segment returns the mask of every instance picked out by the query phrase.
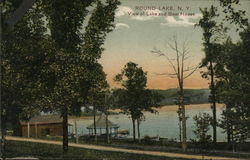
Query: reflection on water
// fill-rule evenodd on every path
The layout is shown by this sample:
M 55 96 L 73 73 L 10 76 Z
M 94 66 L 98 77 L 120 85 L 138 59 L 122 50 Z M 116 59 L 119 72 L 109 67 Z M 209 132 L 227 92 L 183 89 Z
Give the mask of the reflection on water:
M 150 136 L 158 136 L 170 139 L 179 139 L 179 132 L 178 119 L 176 111 L 177 110 L 177 106 L 165 106 L 162 108 L 158 110 L 160 111 L 156 114 L 149 113 L 145 113 L 145 121 L 142 121 L 140 126 L 141 134 L 142 137 L 147 135 Z M 186 106 L 186 114 L 189 118 L 187 120 L 187 135 L 188 139 L 193 138 L 194 138 L 193 129 L 194 129 L 194 125 L 193 116 L 194 116 L 200 112 L 202 113 L 204 112 L 208 113 L 212 115 L 211 109 L 209 104 L 200 104 L 196 105 L 192 105 Z M 130 131 L 130 135 L 128 136 L 132 136 L 132 122 L 131 118 L 127 115 L 120 114 L 122 115 L 111 115 L 109 116 L 109 120 L 119 125 L 121 130 L 127 129 Z M 88 134 L 88 130 L 85 128 L 89 125 L 93 123 L 93 119 L 79 119 L 77 120 L 78 130 L 78 134 L 82 135 L 84 134 Z M 226 140 L 226 136 L 219 127 L 217 130 L 217 136 L 218 141 L 224 141 Z M 218 109 L 217 110 L 217 119 L 219 119 L 222 111 L 222 105 L 219 105 Z M 69 120 L 70 124 L 74 124 L 74 120 Z M 212 127 L 210 130 L 210 134 L 212 135 Z

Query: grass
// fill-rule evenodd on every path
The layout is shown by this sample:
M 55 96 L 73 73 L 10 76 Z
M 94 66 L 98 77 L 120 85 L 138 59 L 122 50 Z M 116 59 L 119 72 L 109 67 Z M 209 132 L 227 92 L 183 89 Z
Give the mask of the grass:
M 86 149 L 79 148 L 69 147 L 67 154 L 63 154 L 61 146 L 57 145 L 46 144 L 29 142 L 9 141 L 10 140 L 6 141 L 5 152 L 6 157 L 34 157 L 38 158 L 42 160 L 47 160 L 51 159 L 64 160 L 75 159 L 80 160 L 78 159 L 85 160 L 138 160 L 180 160 L 182 159 L 174 158 L 170 158 L 158 156 L 153 156 L 137 154 L 120 152 L 102 151 L 101 151 Z
M 180 143 L 172 141 L 167 141 L 163 143 L 159 141 L 145 141 L 143 138 L 141 143 L 139 144 L 131 139 L 112 139 L 112 143 L 111 144 L 107 144 L 104 139 L 99 139 L 98 137 L 98 144 L 96 145 L 109 146 L 130 149 L 142 150 L 159 151 L 166 152 L 179 153 L 183 153 L 180 146 Z M 221 156 L 225 157 L 248 158 L 250 157 L 249 147 L 250 143 L 241 144 L 241 145 L 237 144 L 237 148 L 239 152 L 232 152 L 232 150 L 228 144 L 224 142 L 218 142 L 216 146 L 211 145 L 210 143 L 210 149 L 206 150 L 206 151 L 201 151 L 200 148 L 202 146 L 189 142 L 191 143 L 188 143 L 189 148 L 187 152 L 184 153 L 187 154 L 197 154 L 199 155 L 202 153 L 208 156 Z M 87 144 L 96 144 L 93 139 L 84 137 L 86 138 L 82 139 L 80 137 L 80 143 Z M 54 140 L 58 140 L 62 141 L 56 137 L 43 137 L 42 139 Z M 74 142 L 75 140 L 70 138 L 69 142 Z M 241 152 L 247 152 L 245 153 L 239 153 Z

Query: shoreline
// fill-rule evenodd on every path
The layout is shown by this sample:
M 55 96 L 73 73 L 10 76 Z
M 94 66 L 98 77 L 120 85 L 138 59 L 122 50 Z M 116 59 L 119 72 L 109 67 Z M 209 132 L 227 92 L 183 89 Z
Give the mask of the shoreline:
M 155 109 L 159 112 L 166 112 L 177 111 L 178 107 L 177 105 L 165 105 L 167 106 L 163 106 Z M 206 103 L 204 104 L 195 104 L 185 105 L 185 108 L 188 109 L 199 109 L 203 108 L 205 109 L 210 108 L 210 104 Z M 93 119 L 93 116 L 79 116 L 81 117 L 73 116 L 69 116 L 69 120 L 89 120 Z M 217 109 L 222 109 L 224 105 L 225 104 L 217 104 Z M 122 110 L 118 109 L 114 109 L 116 110 L 112 110 L 110 111 L 118 113 Z

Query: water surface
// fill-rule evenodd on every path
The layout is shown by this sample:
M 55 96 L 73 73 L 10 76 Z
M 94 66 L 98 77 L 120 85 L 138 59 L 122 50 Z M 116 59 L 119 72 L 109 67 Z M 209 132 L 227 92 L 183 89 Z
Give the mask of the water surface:
M 179 124 L 177 112 L 178 106 L 172 105 L 174 106 L 165 106 L 160 109 L 158 109 L 158 113 L 156 114 L 149 113 L 145 113 L 145 120 L 141 122 L 140 128 L 142 137 L 147 135 L 150 136 L 157 136 L 166 138 L 170 139 L 174 139 L 179 140 L 179 129 L 178 122 Z M 193 116 L 200 113 L 208 113 L 212 116 L 212 112 L 209 104 L 198 104 L 194 105 L 186 105 L 186 116 L 188 116 L 187 123 L 187 135 L 188 139 L 193 139 L 196 137 L 193 133 L 194 127 L 194 123 Z M 127 129 L 131 132 L 129 136 L 132 136 L 132 122 L 131 118 L 127 115 L 120 114 L 118 115 L 110 115 L 109 120 L 119 125 L 121 130 Z M 77 119 L 78 134 L 83 135 L 89 133 L 86 127 L 94 122 L 92 118 L 88 118 L 86 119 Z M 217 128 L 217 137 L 218 141 L 226 141 L 226 136 L 219 127 Z M 217 110 L 217 119 L 220 119 L 220 115 L 222 111 L 222 105 L 218 105 Z M 70 119 L 69 122 L 74 125 L 74 120 Z M 209 134 L 213 135 L 212 134 L 212 129 L 211 127 Z M 103 129 L 103 134 L 105 131 Z

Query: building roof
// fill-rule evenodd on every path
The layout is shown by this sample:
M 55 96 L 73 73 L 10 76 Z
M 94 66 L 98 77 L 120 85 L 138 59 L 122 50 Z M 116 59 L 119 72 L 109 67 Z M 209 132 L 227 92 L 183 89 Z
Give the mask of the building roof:
M 62 117 L 59 115 L 40 115 L 38 116 L 33 117 L 28 121 L 30 125 L 31 124 L 47 124 L 58 123 L 62 123 L 63 121 Z M 25 121 L 21 121 L 21 125 L 27 125 L 27 122 Z
M 102 129 L 106 128 L 106 116 L 105 115 L 101 115 L 96 122 L 96 128 L 98 129 L 102 128 Z M 108 128 L 119 128 L 119 125 L 115 124 L 112 122 L 108 120 Z M 90 129 L 94 129 L 94 123 L 92 124 L 85 128 Z

